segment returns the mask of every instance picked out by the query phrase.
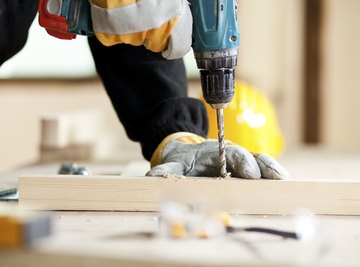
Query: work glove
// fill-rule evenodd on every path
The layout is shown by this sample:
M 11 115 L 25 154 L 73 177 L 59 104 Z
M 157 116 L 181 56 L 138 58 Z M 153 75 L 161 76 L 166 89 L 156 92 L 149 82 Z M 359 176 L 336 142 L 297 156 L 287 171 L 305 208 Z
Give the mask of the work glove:
M 179 132 L 171 135 L 164 139 L 155 151 L 151 161 L 151 170 L 145 175 L 150 176 L 183 175 L 187 176 L 220 177 L 220 165 L 219 158 L 218 141 L 213 139 L 207 139 L 191 133 L 183 132 Z M 269 179 L 286 179 L 289 175 L 287 171 L 273 158 L 265 154 L 253 154 L 244 148 L 227 141 L 225 146 L 226 154 L 227 171 L 230 172 L 232 177 L 251 179 L 258 179 L 262 178 Z
M 143 0 L 139 1 L 135 0 L 90 0 L 92 22 L 96 37 L 104 46 L 110 46 L 123 43 L 138 46 L 143 45 L 148 49 L 154 52 L 162 52 L 163 57 L 170 59 L 182 58 L 190 50 L 192 39 L 192 17 L 188 2 L 185 0 Z

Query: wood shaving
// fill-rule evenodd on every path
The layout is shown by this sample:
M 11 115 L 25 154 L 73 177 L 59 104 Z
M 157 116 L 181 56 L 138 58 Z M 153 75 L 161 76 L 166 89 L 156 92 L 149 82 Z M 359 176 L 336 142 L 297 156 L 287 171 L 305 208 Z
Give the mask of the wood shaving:
M 216 179 L 221 180 L 226 180 L 232 178 L 231 175 L 231 174 L 232 173 L 228 172 L 225 177 L 219 177 Z
M 176 174 L 166 174 L 162 175 L 163 178 L 170 179 L 185 179 L 186 177 L 187 176 Z M 225 177 L 217 177 L 214 179 L 221 180 L 225 180 L 233 178 L 231 177 L 231 173 L 229 171 Z
M 173 174 L 165 174 L 164 173 L 163 178 L 170 179 L 184 179 L 187 178 L 183 175 Z

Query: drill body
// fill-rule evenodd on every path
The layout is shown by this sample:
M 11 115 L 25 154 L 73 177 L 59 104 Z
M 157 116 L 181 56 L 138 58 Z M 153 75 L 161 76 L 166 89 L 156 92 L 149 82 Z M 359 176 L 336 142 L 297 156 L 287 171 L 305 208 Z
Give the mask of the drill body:
M 234 95 L 234 76 L 235 78 L 234 68 L 237 63 L 237 56 L 240 37 L 237 20 L 237 7 L 236 0 L 189 0 L 193 19 L 193 48 L 197 66 L 200 70 L 200 74 L 203 96 L 206 102 L 216 109 L 219 147 L 219 155 L 220 177 L 230 176 L 226 169 L 226 162 L 225 147 L 223 110 L 232 99 Z
M 193 48 L 197 65 L 200 70 L 200 74 L 204 99 L 216 109 L 223 108 L 232 100 L 234 93 L 234 67 L 236 66 L 238 49 L 240 38 L 236 14 L 237 10 L 236 0 L 190 0 L 192 14 L 194 20 L 193 25 Z

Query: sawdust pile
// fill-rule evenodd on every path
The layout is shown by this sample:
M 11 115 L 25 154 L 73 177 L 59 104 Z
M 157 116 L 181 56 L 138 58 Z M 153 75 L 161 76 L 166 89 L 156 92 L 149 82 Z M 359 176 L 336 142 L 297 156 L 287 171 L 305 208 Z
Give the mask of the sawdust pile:
M 170 179 L 184 179 L 187 177 L 183 175 L 173 174 L 165 174 L 164 173 L 163 178 Z
M 183 175 L 175 174 L 166 174 L 162 175 L 163 178 L 170 179 L 186 179 L 187 177 Z M 231 179 L 232 177 L 231 178 L 231 174 L 229 171 L 225 177 L 213 177 L 218 180 L 222 180 Z

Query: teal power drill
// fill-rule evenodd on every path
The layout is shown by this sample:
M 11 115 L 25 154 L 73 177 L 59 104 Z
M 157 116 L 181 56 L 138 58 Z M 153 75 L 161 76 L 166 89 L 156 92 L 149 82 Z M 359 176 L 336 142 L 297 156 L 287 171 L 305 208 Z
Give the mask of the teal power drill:
M 236 0 L 189 0 L 191 10 L 193 17 L 193 48 L 197 65 L 200 70 L 201 83 L 204 98 L 217 112 L 218 137 L 219 141 L 220 175 L 223 177 L 227 176 L 224 137 L 224 129 L 223 110 L 232 99 L 234 94 L 234 68 L 237 63 L 237 58 L 240 35 L 238 28 L 237 15 L 237 7 Z M 62 39 L 72 39 L 79 35 L 93 35 L 89 4 L 88 0 L 39 0 L 39 23 L 47 30 L 49 34 Z
M 237 63 L 237 57 L 240 40 L 240 36 L 237 19 L 237 7 L 236 0 L 189 0 L 194 22 L 193 23 L 193 48 L 197 66 L 200 70 L 202 90 L 205 101 L 215 109 L 217 114 L 218 139 L 219 141 L 220 175 L 223 177 L 229 176 L 226 170 L 226 158 L 225 151 L 223 110 L 232 99 L 234 95 L 234 76 L 235 78 L 234 68 Z

